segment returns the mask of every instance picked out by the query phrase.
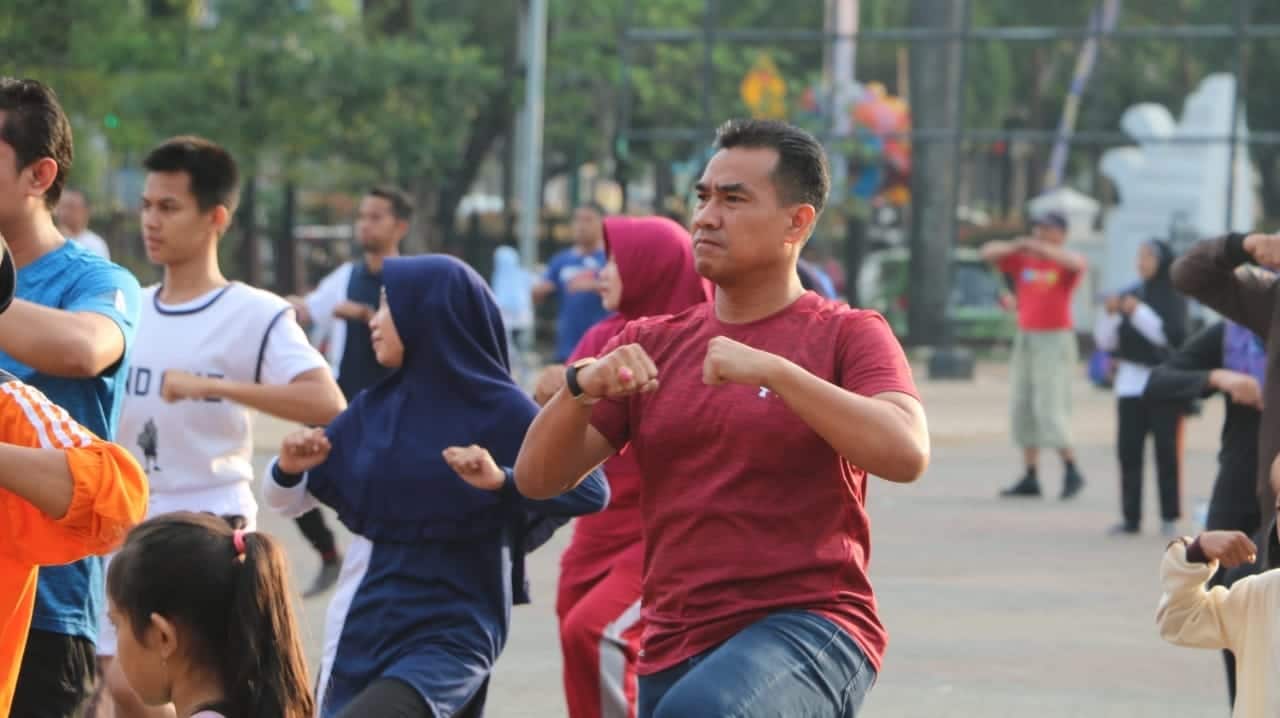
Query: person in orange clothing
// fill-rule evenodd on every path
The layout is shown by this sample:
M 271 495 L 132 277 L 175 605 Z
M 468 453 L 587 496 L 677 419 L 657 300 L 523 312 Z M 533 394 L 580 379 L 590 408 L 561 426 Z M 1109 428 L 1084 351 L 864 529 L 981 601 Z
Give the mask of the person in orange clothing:
M 70 418 L 66 411 L 51 402 L 38 391 L 0 370 L 0 717 L 9 715 L 33 610 L 38 566 L 70 563 L 90 555 L 107 553 L 121 543 L 128 529 L 143 519 L 147 504 L 148 492 L 145 473 L 125 448 L 99 439 Z M 17 276 L 7 247 L 0 238 L 0 311 L 6 309 L 13 296 Z

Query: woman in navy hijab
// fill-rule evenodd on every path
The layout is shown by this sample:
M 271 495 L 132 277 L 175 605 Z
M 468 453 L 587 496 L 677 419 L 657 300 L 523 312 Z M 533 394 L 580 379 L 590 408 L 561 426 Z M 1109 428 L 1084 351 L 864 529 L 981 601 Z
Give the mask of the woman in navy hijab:
M 321 718 L 378 715 L 451 717 L 482 716 L 489 675 L 507 639 L 511 605 L 529 602 L 523 557 L 571 517 L 604 509 L 609 489 L 598 471 L 571 493 L 548 502 L 523 499 L 515 489 L 511 467 L 537 407 L 511 379 L 504 330 L 498 307 L 482 278 L 458 260 L 438 255 L 386 260 L 383 302 L 370 324 L 377 361 L 397 371 L 361 395 L 326 429 L 301 430 L 287 438 L 266 482 L 266 503 L 286 515 L 300 515 L 318 502 L 331 506 L 354 534 L 329 611 L 317 701 Z

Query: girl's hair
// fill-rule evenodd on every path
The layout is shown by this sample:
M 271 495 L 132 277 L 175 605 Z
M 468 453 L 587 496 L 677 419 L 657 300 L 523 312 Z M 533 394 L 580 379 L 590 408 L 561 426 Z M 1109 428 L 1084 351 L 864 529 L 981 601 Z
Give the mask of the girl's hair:
M 207 514 L 181 512 L 156 517 L 133 528 L 120 552 L 111 561 L 107 583 L 109 594 L 118 611 L 128 617 L 138 641 L 155 613 L 182 627 L 192 639 L 193 659 L 205 662 L 222 678 L 232 715 L 242 718 L 309 718 L 314 712 L 304 656 L 291 603 L 285 560 L 279 545 L 266 534 L 243 533 L 243 555 L 236 549 L 235 532 L 226 520 Z

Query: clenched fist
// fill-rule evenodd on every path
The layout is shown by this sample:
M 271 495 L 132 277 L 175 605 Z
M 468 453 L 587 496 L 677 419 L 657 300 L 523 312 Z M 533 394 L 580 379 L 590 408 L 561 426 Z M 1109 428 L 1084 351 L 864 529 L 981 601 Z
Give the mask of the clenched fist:
M 658 386 L 658 368 L 639 344 L 630 344 L 619 347 L 600 359 L 580 369 L 577 374 L 578 383 L 587 398 L 592 399 L 608 398 L 613 399 L 656 390 Z
M 1242 532 L 1236 531 L 1211 531 L 1200 534 L 1198 541 L 1207 559 L 1219 561 L 1223 566 L 1230 568 L 1248 563 L 1253 563 L 1256 559 L 1256 547 L 1250 538 Z
M 703 372 L 703 380 L 705 384 L 716 385 L 727 383 L 739 384 L 754 387 L 766 387 L 779 361 L 778 356 L 721 336 L 710 339 L 704 361 Z
M 347 320 L 352 320 L 366 323 L 371 320 L 376 310 L 375 308 L 362 303 L 349 300 L 344 300 L 335 306 L 333 313 L 334 317 Z
M 1233 403 L 1254 408 L 1258 410 L 1263 410 L 1263 396 L 1261 388 L 1258 382 L 1253 376 L 1225 369 L 1219 369 L 1211 372 L 1209 377 L 1211 385 L 1228 395 Z
M 302 474 L 321 464 L 327 459 L 332 447 L 322 428 L 308 428 L 298 430 L 290 434 L 283 440 L 277 464 L 281 471 L 288 474 Z
M 164 372 L 161 387 L 161 396 L 164 401 L 171 403 L 182 400 L 198 400 L 208 398 L 210 392 L 209 379 L 189 372 L 178 370 L 169 370 Z
M 1275 267 L 1280 266 L 1280 235 L 1255 233 L 1247 236 L 1244 241 L 1243 247 L 1253 258 L 1257 264 L 1266 267 Z
M 442 452 L 445 461 L 461 478 L 474 487 L 482 490 L 493 491 L 501 489 L 505 482 L 505 473 L 497 464 L 489 452 L 482 447 L 473 444 L 466 447 L 449 447 Z

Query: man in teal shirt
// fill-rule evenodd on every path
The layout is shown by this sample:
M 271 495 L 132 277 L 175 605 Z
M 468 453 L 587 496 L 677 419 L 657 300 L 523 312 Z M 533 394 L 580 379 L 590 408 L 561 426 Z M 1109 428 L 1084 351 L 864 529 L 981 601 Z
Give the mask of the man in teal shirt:
M 126 355 L 140 314 L 138 282 L 128 271 L 67 240 L 57 230 L 51 214 L 63 190 L 72 158 L 72 129 L 52 90 L 36 81 L 0 78 L 0 234 L 7 240 L 18 269 L 19 291 L 10 309 L 0 315 L 0 368 L 41 390 L 53 402 L 65 408 L 74 419 L 104 439 L 112 439 L 127 376 Z M 79 716 L 92 691 L 96 675 L 94 643 L 104 596 L 102 560 L 94 556 L 78 563 L 40 570 L 35 613 L 19 677 L 11 715 L 44 718 Z

